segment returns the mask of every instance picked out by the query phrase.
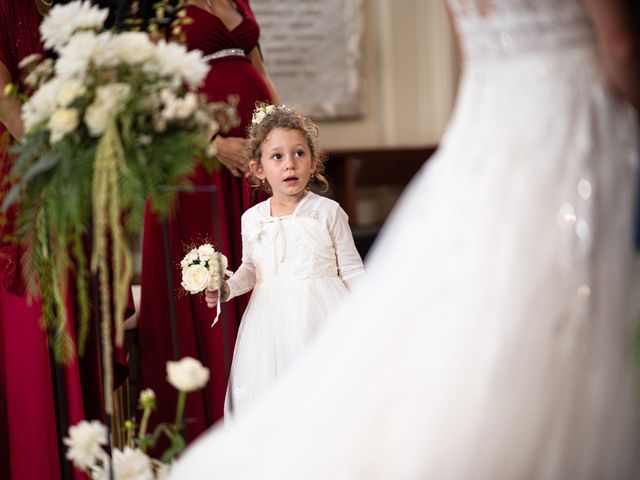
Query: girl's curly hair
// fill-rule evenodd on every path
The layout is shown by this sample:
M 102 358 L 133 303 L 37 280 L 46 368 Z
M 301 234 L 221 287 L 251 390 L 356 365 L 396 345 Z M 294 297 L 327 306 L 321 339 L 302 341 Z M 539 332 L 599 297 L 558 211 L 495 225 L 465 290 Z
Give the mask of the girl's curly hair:
M 277 128 L 300 131 L 306 138 L 312 157 L 316 162 L 315 171 L 312 173 L 307 187 L 319 193 L 327 192 L 329 184 L 323 174 L 325 166 L 325 156 L 318 145 L 318 127 L 309 119 L 289 107 L 279 106 L 281 107 L 270 108 L 270 113 L 266 114 L 260 121 L 253 121 L 247 129 L 249 144 L 249 158 L 260 166 L 262 151 L 262 146 L 270 132 Z M 253 187 L 270 193 L 271 190 L 267 182 L 263 182 L 251 172 L 251 182 Z M 256 111 L 260 110 L 265 111 L 269 104 L 259 103 L 256 107 Z

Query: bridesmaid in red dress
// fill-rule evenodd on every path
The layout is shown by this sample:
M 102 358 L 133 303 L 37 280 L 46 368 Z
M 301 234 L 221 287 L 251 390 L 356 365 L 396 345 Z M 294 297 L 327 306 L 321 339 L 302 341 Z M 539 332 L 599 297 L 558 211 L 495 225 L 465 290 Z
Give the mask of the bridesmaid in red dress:
M 38 300 L 29 302 L 20 269 L 21 249 L 9 240 L 13 236 L 12 220 L 15 216 L 15 209 L 7 215 L 7 222 L 0 223 L 0 479 L 6 480 L 75 478 L 79 480 L 85 477 L 64 460 L 65 449 L 60 440 L 67 435 L 67 428 L 85 418 L 105 420 L 97 329 L 92 329 L 84 356 L 63 367 L 52 362 L 45 331 L 41 327 L 42 310 Z M 0 165 L 2 172 L 0 203 L 7 190 L 5 180 L 11 165 L 12 158 L 6 150 L 13 138 L 20 138 L 23 132 L 19 103 L 3 95 L 5 84 L 21 82 L 18 62 L 32 53 L 43 53 L 38 30 L 42 15 L 48 10 L 50 2 L 41 0 L 0 0 L 0 135 L 3 141 L 0 147 Z M 76 307 L 70 295 L 67 300 L 69 318 L 73 319 Z M 120 377 L 123 372 L 121 363 L 115 373 Z M 74 337 L 74 328 L 70 327 L 70 334 Z M 117 350 L 116 355 L 122 356 L 122 350 Z
M 21 250 L 7 240 L 11 233 L 11 222 L 2 225 L 2 237 L 0 241 L 0 272 L 2 279 L 0 290 L 0 478 L 17 480 L 31 478 L 52 480 L 61 478 L 59 436 L 67 433 L 58 431 L 54 392 L 55 375 L 59 374 L 66 405 L 64 412 L 67 422 L 74 423 L 84 418 L 83 400 L 80 385 L 80 367 L 77 361 L 54 372 L 47 343 L 46 335 L 40 325 L 41 311 L 38 301 L 28 304 L 19 266 Z M 19 82 L 18 62 L 31 53 L 42 53 L 38 29 L 41 17 L 38 8 L 46 7 L 33 0 L 0 0 L 0 130 L 4 140 L 0 155 L 3 181 L 10 167 L 10 158 L 7 152 L 9 135 L 19 138 L 22 132 L 18 103 L 3 96 L 4 85 L 11 82 Z M 84 478 L 78 474 L 74 478 Z
M 148 209 L 144 227 L 139 326 L 140 358 L 140 387 L 151 387 L 161 400 L 153 421 L 171 421 L 175 412 L 176 392 L 166 381 L 165 362 L 174 358 L 170 316 L 170 295 L 175 301 L 178 324 L 178 355 L 198 358 L 211 372 L 211 380 L 204 390 L 189 395 L 186 402 L 187 436 L 191 440 L 222 416 L 227 380 L 226 361 L 230 362 L 232 351 L 225 352 L 225 345 L 231 350 L 235 342 L 236 329 L 246 305 L 246 298 L 230 302 L 223 312 L 223 320 L 211 328 L 213 316 L 201 296 L 187 296 L 180 292 L 180 274 L 179 263 L 189 245 L 210 241 L 229 258 L 230 268 L 237 268 L 241 263 L 240 219 L 242 214 L 250 205 L 250 188 L 243 176 L 247 169 L 245 133 L 257 101 L 277 103 L 273 85 L 266 71 L 258 49 L 259 27 L 247 0 L 202 0 L 193 2 L 186 9 L 193 23 L 184 27 L 187 48 L 200 50 L 210 58 L 211 70 L 201 90 L 212 101 L 226 100 L 231 93 L 239 96 L 238 110 L 242 124 L 214 140 L 222 167 L 211 175 L 198 166 L 192 177 L 197 192 L 179 195 L 173 215 L 167 226 L 172 264 L 173 290 L 168 292 L 162 224 Z M 214 211 L 214 194 L 204 190 L 215 185 L 218 209 Z

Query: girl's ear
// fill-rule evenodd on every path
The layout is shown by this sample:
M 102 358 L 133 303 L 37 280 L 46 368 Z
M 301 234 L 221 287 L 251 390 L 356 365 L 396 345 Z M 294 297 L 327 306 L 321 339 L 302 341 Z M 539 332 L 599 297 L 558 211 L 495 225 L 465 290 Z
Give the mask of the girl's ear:
M 262 166 L 257 162 L 254 160 L 250 160 L 249 165 L 250 171 L 259 179 L 264 181 L 265 177 Z
M 318 159 L 317 155 L 314 155 L 311 162 L 311 167 L 310 172 L 313 173 L 315 172 L 318 164 Z

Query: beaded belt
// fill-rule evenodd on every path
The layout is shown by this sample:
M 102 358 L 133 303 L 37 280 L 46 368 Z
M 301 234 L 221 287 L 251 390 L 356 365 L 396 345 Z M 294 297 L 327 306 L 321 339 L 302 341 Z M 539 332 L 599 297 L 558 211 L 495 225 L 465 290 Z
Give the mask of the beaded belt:
M 232 56 L 244 56 L 245 54 L 244 50 L 237 48 L 226 49 L 220 50 L 210 54 L 203 56 L 203 60 L 206 62 L 216 59 Z

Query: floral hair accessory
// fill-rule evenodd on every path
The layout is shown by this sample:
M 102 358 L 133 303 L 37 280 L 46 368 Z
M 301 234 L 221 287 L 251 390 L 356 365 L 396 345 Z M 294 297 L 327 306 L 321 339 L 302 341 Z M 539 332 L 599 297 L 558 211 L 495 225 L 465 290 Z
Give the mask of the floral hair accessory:
M 257 125 L 261 123 L 267 116 L 275 111 L 278 107 L 271 105 L 261 105 L 254 110 L 252 118 L 252 124 Z M 284 108 L 284 104 L 283 106 L 278 108 Z

